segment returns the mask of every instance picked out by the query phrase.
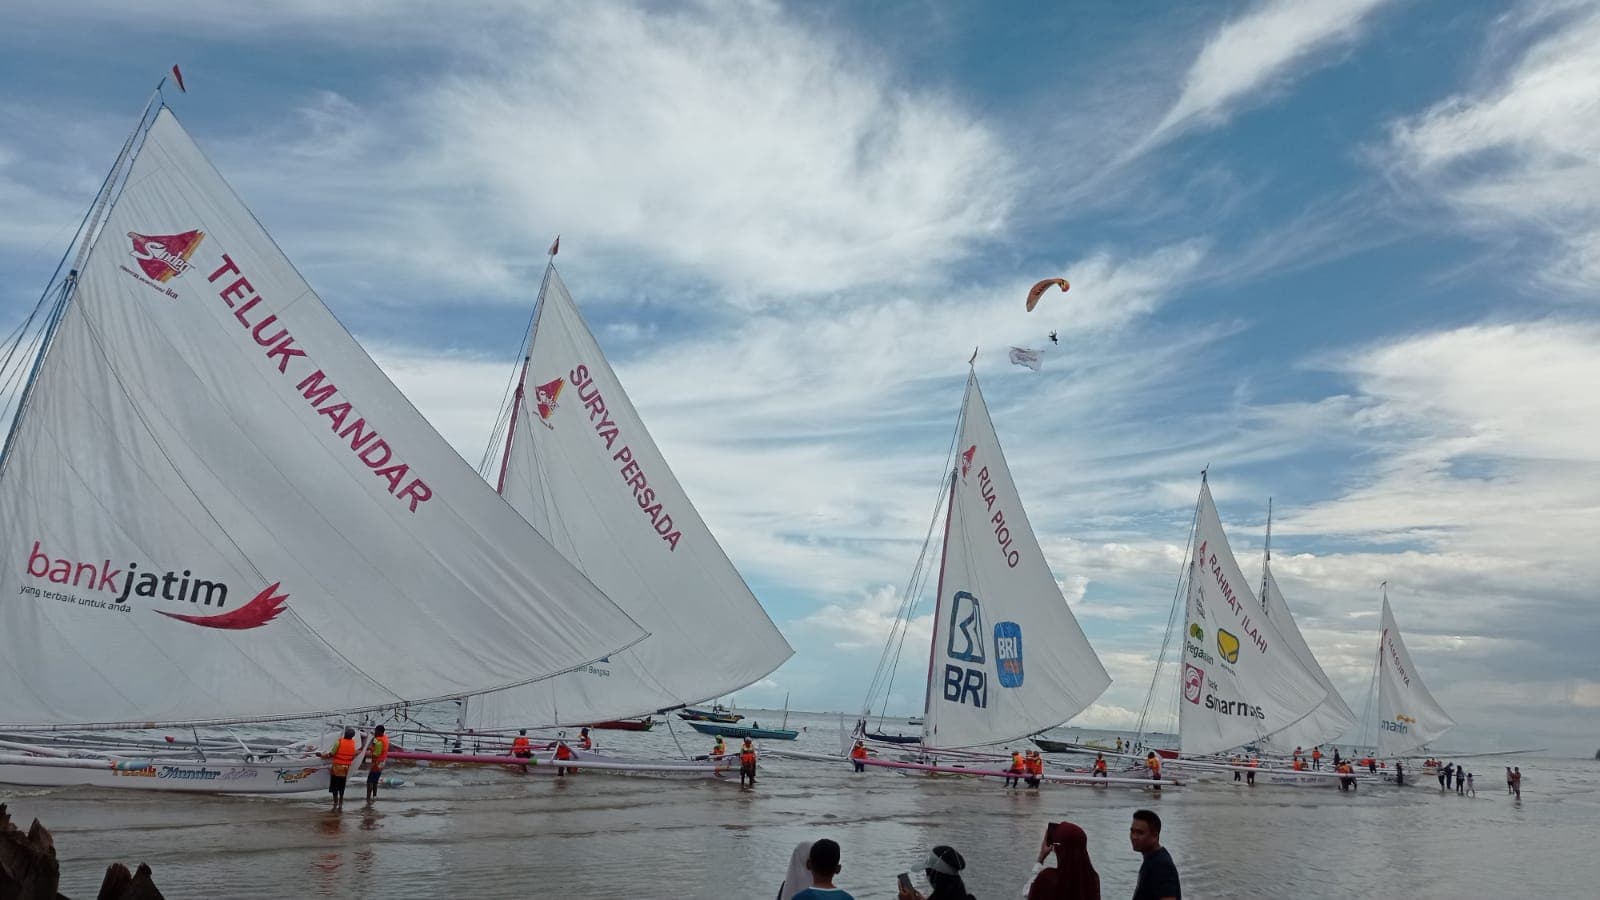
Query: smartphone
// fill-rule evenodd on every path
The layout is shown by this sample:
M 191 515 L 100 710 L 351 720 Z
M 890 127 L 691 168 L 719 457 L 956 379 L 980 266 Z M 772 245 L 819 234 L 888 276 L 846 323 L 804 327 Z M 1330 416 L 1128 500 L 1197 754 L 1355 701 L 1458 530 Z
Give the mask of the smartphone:
M 901 891 L 909 891 L 913 889 L 912 883 L 908 873 L 903 872 L 898 875 L 898 883 Z

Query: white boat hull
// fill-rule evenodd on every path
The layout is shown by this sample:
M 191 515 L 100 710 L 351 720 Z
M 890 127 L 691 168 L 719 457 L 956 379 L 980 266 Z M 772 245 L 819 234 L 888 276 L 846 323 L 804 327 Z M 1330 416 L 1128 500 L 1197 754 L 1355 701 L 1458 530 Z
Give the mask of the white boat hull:
M 269 762 L 247 762 L 240 760 L 154 760 L 146 767 L 118 770 L 108 760 L 103 768 L 68 767 L 46 764 L 0 763 L 0 784 L 32 786 L 85 786 L 103 788 L 199 793 L 278 794 L 324 791 L 328 789 L 331 772 L 328 762 L 310 758 Z M 353 779 L 362 773 L 351 771 Z

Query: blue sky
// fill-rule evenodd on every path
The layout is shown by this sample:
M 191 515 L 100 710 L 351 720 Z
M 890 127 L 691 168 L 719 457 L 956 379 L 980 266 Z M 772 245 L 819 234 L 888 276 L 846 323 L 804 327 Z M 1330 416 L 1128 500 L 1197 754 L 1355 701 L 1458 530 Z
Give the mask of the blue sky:
M 167 101 L 323 297 L 469 461 L 482 454 L 552 235 L 562 233 L 561 271 L 690 495 L 798 652 L 740 703 L 858 708 L 931 511 L 971 349 L 1024 501 L 1065 593 L 1116 682 L 1080 723 L 1126 729 L 1145 698 L 1204 465 L 1246 573 L 1258 570 L 1267 496 L 1275 498 L 1274 569 L 1312 648 L 1358 712 L 1370 681 L 1381 580 L 1428 683 L 1460 723 L 1459 744 L 1592 750 L 1600 700 L 1600 624 L 1588 562 L 1600 516 L 1600 313 L 1600 5 L 1559 0 L 1463 4 L 1438 0 L 1264 0 L 1236 3 L 693 3 L 677 4 L 263 0 L 252 4 L 71 0 L 10 10 L 0 38 L 0 71 L 15 88 L 0 100 L 0 316 L 8 327 L 32 303 L 154 81 L 180 61 L 191 90 Z M 1052 328 L 1063 337 L 1038 374 L 1005 364 L 1006 346 L 1041 346 Z M 1059 274 L 1074 287 L 1024 313 L 1027 285 Z M 900 707 L 920 706 L 919 661 L 906 664 Z

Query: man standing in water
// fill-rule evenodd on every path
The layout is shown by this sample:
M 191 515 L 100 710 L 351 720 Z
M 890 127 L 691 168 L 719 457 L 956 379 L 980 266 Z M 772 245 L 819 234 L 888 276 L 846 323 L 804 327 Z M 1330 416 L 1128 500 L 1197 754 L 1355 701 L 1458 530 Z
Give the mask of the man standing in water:
M 1152 811 L 1142 809 L 1135 812 L 1130 830 L 1130 840 L 1133 849 L 1143 855 L 1143 862 L 1140 869 L 1133 900 L 1181 900 L 1182 896 L 1178 872 L 1169 852 L 1160 843 L 1161 821 L 1158 815 Z
M 1512 787 L 1516 799 L 1520 800 L 1521 794 L 1520 786 L 1521 782 L 1520 766 L 1513 769 L 1512 778 Z
M 354 727 L 346 727 L 341 738 L 337 741 L 334 749 L 326 753 L 318 753 L 319 758 L 330 759 L 332 763 L 329 791 L 333 799 L 332 810 L 337 811 L 341 810 L 349 771 L 357 756 L 356 733 Z
M 385 733 L 385 726 L 379 724 L 374 730 L 374 737 L 368 748 L 369 766 L 369 771 L 366 788 L 366 800 L 369 804 L 375 800 L 384 765 L 389 751 L 389 740 Z
M 740 764 L 741 787 L 745 786 L 747 782 L 750 787 L 754 786 L 756 775 L 756 753 L 751 740 L 748 736 L 744 740 L 739 754 Z

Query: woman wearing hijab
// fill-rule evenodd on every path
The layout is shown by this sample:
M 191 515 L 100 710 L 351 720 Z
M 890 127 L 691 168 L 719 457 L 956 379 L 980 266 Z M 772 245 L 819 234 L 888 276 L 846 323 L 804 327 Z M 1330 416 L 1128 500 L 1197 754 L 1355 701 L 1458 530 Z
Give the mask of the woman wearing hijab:
M 932 893 L 925 895 L 909 887 L 901 886 L 897 900 L 975 900 L 967 891 L 959 873 L 965 868 L 965 861 L 954 848 L 944 845 L 932 847 L 924 863 L 925 874 L 932 888 Z
M 1056 858 L 1056 866 L 1039 871 L 1028 891 L 1027 900 L 1100 900 L 1100 882 L 1087 851 L 1087 835 L 1081 827 L 1069 822 L 1057 822 L 1047 826 L 1039 857 L 1040 865 L 1053 852 Z
M 812 878 L 807 866 L 812 841 L 806 841 L 798 844 L 792 852 L 785 878 L 777 895 L 777 900 L 792 900 L 796 895 L 812 887 Z

